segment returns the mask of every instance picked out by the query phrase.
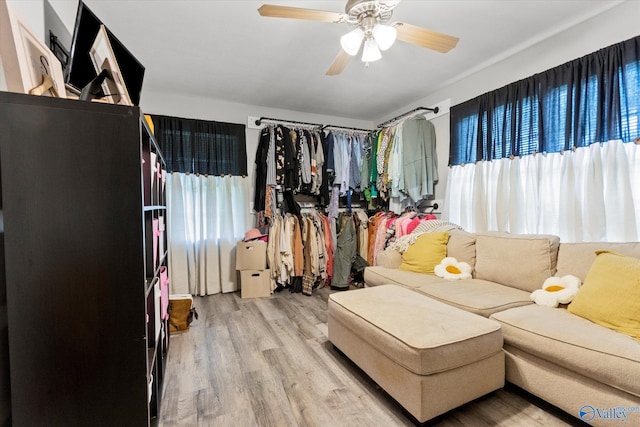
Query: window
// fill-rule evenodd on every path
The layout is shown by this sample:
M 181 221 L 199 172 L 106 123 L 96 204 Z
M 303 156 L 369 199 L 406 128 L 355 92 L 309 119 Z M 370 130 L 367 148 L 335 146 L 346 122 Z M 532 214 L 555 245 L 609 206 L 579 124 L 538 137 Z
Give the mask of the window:
M 168 172 L 181 172 L 196 173 L 208 175 L 247 175 L 246 138 L 244 125 L 157 115 L 152 115 L 155 128 L 155 136 L 165 158 Z
M 551 153 L 616 139 L 628 142 L 640 136 L 640 37 L 636 37 L 485 94 L 451 108 L 451 135 L 450 166 L 454 165 L 544 152 Z

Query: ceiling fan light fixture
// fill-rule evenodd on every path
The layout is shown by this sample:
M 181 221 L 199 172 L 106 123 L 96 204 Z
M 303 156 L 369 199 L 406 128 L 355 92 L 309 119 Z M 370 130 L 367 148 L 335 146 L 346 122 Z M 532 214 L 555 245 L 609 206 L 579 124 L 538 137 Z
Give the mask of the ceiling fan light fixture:
M 396 39 L 397 35 L 397 31 L 395 27 L 390 26 L 381 24 L 377 24 L 372 31 L 372 35 L 380 50 L 384 51 L 390 48 L 394 43 Z
M 340 42 L 342 49 L 351 56 L 355 56 L 358 52 L 364 38 L 364 33 L 361 28 L 357 28 L 352 31 L 346 34 L 341 37 Z
M 369 38 L 365 41 L 361 60 L 366 63 L 373 62 L 379 60 L 382 56 L 379 48 L 376 42 L 373 38 Z

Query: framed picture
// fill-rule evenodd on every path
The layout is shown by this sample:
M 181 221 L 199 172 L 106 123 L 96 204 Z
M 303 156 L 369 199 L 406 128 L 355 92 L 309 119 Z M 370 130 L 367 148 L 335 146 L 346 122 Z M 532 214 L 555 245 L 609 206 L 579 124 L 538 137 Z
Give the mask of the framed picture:
M 0 55 L 2 59 L 5 83 L 7 90 L 38 95 L 60 97 L 66 97 L 66 93 L 61 64 L 45 43 L 36 36 L 18 15 L 9 8 L 4 0 L 0 0 Z
M 102 82 L 102 89 L 108 102 L 117 104 L 128 105 L 133 105 L 125 84 L 117 61 L 114 54 L 105 26 L 101 25 L 98 33 L 90 50 L 89 54 L 97 73 L 106 75 Z
M 70 55 L 69 51 L 64 47 L 58 38 L 53 32 L 49 31 L 49 46 L 54 55 L 58 58 L 61 64 L 64 73 L 65 68 L 66 68 L 69 61 Z
M 22 85 L 22 81 L 19 70 L 16 47 L 13 38 L 13 34 L 11 30 L 11 24 L 8 7 L 5 0 L 0 0 L 0 61 L 2 64 L 2 72 L 0 72 L 0 81 L 1 89 L 7 91 L 24 93 L 24 89 Z

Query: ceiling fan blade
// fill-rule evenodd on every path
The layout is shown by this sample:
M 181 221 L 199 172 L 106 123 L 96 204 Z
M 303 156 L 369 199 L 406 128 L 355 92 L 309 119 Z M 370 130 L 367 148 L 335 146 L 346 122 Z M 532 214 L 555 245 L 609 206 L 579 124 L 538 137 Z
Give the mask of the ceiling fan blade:
M 433 31 L 413 25 L 401 22 L 394 23 L 394 25 L 397 30 L 397 39 L 419 46 L 445 53 L 452 49 L 457 45 L 459 38 L 445 34 Z
M 342 49 L 337 55 L 329 68 L 326 73 L 326 75 L 331 76 L 337 75 L 341 73 L 345 68 L 349 62 L 352 57 Z
M 326 11 L 283 6 L 264 4 L 257 10 L 261 16 L 272 17 L 298 19 L 337 23 L 343 21 L 343 14 L 335 12 Z

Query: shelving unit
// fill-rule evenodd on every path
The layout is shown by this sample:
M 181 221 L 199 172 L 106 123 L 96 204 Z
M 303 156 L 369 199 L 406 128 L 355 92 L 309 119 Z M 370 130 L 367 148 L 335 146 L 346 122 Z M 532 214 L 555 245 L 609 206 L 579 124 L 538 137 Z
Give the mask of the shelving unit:
M 139 108 L 0 92 L 0 162 L 5 274 L 10 372 L 11 417 L 14 426 L 47 425 L 75 426 L 152 425 L 157 421 L 169 342 L 168 323 L 159 297 L 161 277 L 167 274 L 165 233 L 154 233 L 154 221 L 166 218 L 164 186 L 151 166 L 151 158 L 162 170 L 163 158 Z

